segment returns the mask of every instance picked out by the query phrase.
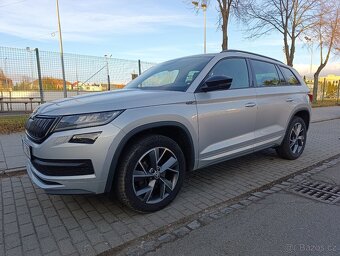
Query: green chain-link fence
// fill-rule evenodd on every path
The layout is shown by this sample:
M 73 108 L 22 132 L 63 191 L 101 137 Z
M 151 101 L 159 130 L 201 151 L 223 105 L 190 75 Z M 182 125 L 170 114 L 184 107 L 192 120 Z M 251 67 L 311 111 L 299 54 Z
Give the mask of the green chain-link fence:
M 40 51 L 37 49 L 21 49 L 5 47 L 0 47 L 0 111 L 30 111 L 41 102 L 49 101 L 65 97 L 63 96 L 63 83 L 60 56 L 58 52 Z M 68 97 L 86 93 L 119 89 L 123 87 L 140 73 L 146 70 L 154 65 L 154 63 L 144 62 L 137 60 L 127 60 L 108 57 L 101 57 L 64 53 L 66 89 Z

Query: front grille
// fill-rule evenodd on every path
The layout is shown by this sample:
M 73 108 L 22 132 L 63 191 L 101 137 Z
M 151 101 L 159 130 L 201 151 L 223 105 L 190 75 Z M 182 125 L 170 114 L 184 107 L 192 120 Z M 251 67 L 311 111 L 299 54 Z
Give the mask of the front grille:
M 50 130 L 56 119 L 55 117 L 36 116 L 34 117 L 30 117 L 27 121 L 25 126 L 26 132 L 31 139 L 36 142 L 41 142 L 47 137 Z

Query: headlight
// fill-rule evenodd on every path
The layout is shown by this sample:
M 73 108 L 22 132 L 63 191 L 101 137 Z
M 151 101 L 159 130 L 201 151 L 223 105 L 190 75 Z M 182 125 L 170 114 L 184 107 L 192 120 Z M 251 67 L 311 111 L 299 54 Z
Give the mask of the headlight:
M 123 112 L 124 111 L 120 110 L 118 111 L 110 111 L 106 112 L 90 113 L 73 115 L 63 116 L 60 120 L 56 126 L 54 130 L 57 131 L 67 130 L 74 129 L 90 127 L 105 125 L 113 120 Z

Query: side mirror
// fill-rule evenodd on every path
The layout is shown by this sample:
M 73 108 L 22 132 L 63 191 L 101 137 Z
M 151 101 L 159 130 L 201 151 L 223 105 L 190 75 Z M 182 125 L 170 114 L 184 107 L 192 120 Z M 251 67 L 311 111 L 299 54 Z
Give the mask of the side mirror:
M 221 75 L 222 76 L 214 76 L 210 77 L 206 80 L 201 88 L 201 91 L 205 92 L 219 90 L 226 90 L 230 88 L 232 84 L 232 80 L 234 80 L 230 77 Z

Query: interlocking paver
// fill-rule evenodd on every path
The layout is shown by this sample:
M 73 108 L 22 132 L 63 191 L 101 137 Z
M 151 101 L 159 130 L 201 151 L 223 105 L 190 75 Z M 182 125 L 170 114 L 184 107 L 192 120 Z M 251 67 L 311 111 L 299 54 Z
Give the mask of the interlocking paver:
M 41 239 L 40 242 L 41 247 L 43 254 L 46 254 L 54 251 L 58 249 L 56 241 L 51 237 L 46 237 L 48 238 Z
M 81 228 L 75 228 L 77 229 L 73 229 L 69 231 L 69 233 L 73 242 L 74 243 L 78 243 L 83 241 L 87 239 L 84 232 L 83 232 Z
M 63 256 L 64 255 L 68 255 L 76 252 L 77 251 L 73 244 L 72 243 L 70 239 L 65 239 L 58 242 L 58 243 L 60 250 Z
M 33 225 L 30 223 L 26 223 L 28 224 L 20 225 L 20 231 L 21 237 L 24 237 L 35 233 L 35 231 Z
M 23 247 L 20 246 L 13 248 L 6 251 L 6 256 L 18 256 L 23 255 L 22 248 Z
M 59 216 L 55 216 L 53 217 L 49 217 L 48 220 L 48 224 L 49 224 L 51 228 L 57 227 L 62 225 L 62 222 Z
M 24 252 L 39 248 L 39 245 L 37 237 L 35 234 L 31 234 L 33 235 L 26 236 L 22 238 L 22 240 L 23 248 Z
M 273 150 L 267 150 L 204 169 L 189 173 L 184 186 L 178 197 L 170 206 L 158 212 L 150 214 L 138 214 L 129 210 L 110 198 L 102 195 L 94 196 L 72 196 L 50 195 L 33 185 L 27 175 L 15 176 L 10 177 L 0 176 L 0 228 L 2 235 L 0 235 L 0 252 L 12 252 L 21 250 L 31 254 L 41 252 L 42 255 L 60 255 L 67 252 L 62 248 L 71 248 L 69 252 L 84 255 L 94 255 L 104 250 L 118 246 L 133 239 L 177 221 L 186 216 L 197 213 L 209 207 L 245 193 L 335 155 L 340 154 L 340 120 L 312 124 L 305 152 L 297 161 L 288 161 L 278 158 Z M 206 216 L 201 221 L 211 221 L 214 217 Z M 257 196 L 251 196 L 249 200 L 259 200 Z M 38 248 L 31 248 L 37 246 L 35 242 L 28 242 L 38 240 Z
M 46 220 L 44 215 L 39 215 L 37 216 L 32 216 L 32 219 L 35 226 L 37 227 L 41 225 L 46 224 Z
M 62 226 L 57 226 L 59 227 L 52 228 L 51 230 L 56 240 L 57 241 L 61 240 L 65 238 L 68 238 L 69 236 L 68 232 L 67 231 L 66 227 Z
M 88 256 L 92 256 L 97 254 L 92 246 L 89 242 L 85 241 L 81 242 L 76 244 L 75 245 L 77 249 L 80 254 L 81 255 Z
M 103 243 L 96 244 L 94 247 L 95 250 L 98 254 L 110 249 L 110 247 L 108 243 L 106 242 L 101 242 Z
M 11 234 L 19 232 L 18 231 L 18 226 L 17 222 L 12 222 L 10 223 L 4 224 L 4 234 L 7 235 Z
M 42 255 L 42 254 L 39 248 L 34 249 L 29 251 L 27 251 L 23 254 L 26 256 L 38 256 Z
M 38 238 L 41 239 L 47 237 L 52 236 L 52 233 L 48 225 L 45 224 L 35 228 Z
M 10 249 L 14 248 L 21 245 L 21 240 L 19 234 L 20 233 L 15 233 L 13 234 L 5 235 L 5 245 L 6 251 Z

